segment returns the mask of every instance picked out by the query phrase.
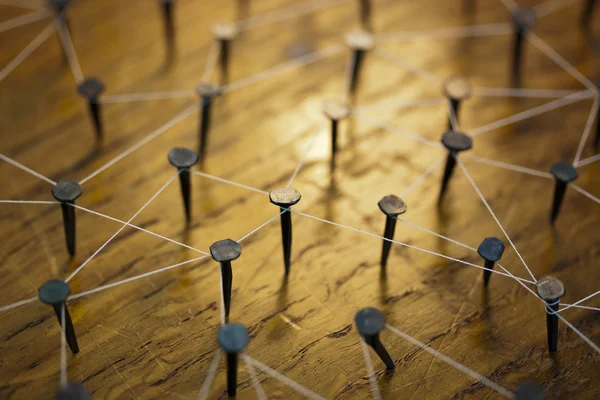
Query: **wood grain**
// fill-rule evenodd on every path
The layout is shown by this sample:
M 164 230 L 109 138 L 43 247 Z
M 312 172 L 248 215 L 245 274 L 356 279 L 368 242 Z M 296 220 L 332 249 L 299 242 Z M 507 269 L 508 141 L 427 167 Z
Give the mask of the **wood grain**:
M 494 274 L 487 292 L 482 286 L 482 270 L 394 244 L 385 275 L 379 270 L 380 239 L 294 214 L 293 266 L 287 282 L 284 278 L 279 224 L 276 219 L 242 242 L 242 256 L 233 263 L 233 294 L 231 320 L 245 324 L 252 336 L 246 353 L 326 398 L 359 399 L 372 397 L 354 316 L 360 307 L 373 306 L 383 310 L 388 323 L 512 391 L 525 379 L 540 383 L 552 399 L 599 399 L 599 355 L 561 322 L 558 354 L 547 353 L 544 305 L 512 279 Z M 340 148 L 335 172 L 329 169 L 329 123 L 320 111 L 324 99 L 342 94 L 348 52 L 338 54 L 226 94 L 215 101 L 213 127 L 204 172 L 266 191 L 286 185 L 313 137 L 317 141 L 292 185 L 304 195 L 295 210 L 380 236 L 385 222 L 376 202 L 386 194 L 400 194 L 446 153 L 369 124 L 365 117 L 438 142 L 446 125 L 446 105 L 429 105 L 406 109 L 368 110 L 341 124 Z M 68 359 L 68 379 L 82 382 L 96 399 L 195 399 L 216 351 L 219 322 L 219 266 L 209 258 L 69 302 L 81 351 Z M 54 180 L 84 178 L 198 101 L 194 98 L 104 104 L 105 139 L 96 144 L 84 101 L 79 96 L 55 34 L 0 83 L 1 153 Z M 106 95 L 194 89 L 202 75 L 211 44 L 210 27 L 215 21 L 236 21 L 299 3 L 290 0 L 226 1 L 177 0 L 176 9 L 176 52 L 172 63 L 166 63 L 160 10 L 153 0 L 76 0 L 70 12 L 71 35 L 85 76 L 100 76 L 107 86 Z M 535 276 L 557 275 L 568 287 L 564 302 L 570 304 L 599 290 L 600 205 L 571 189 L 567 193 L 563 211 L 554 229 L 547 223 L 554 181 L 485 165 L 465 158 L 463 162 Z M 59 205 L 0 204 L 1 306 L 34 296 L 39 286 L 51 278 L 65 279 L 119 229 L 121 224 L 77 209 L 78 254 L 72 261 L 67 257 Z M 193 175 L 193 220 L 186 228 L 176 180 L 131 223 L 204 251 L 216 240 L 241 238 L 279 213 L 266 195 Z M 0 399 L 53 399 L 60 380 L 60 330 L 51 308 L 38 302 L 0 313 Z M 244 32 L 233 42 L 229 76 L 212 75 L 216 81 L 235 82 L 309 53 L 343 43 L 343 34 L 359 26 L 355 0 Z M 84 184 L 78 205 L 126 221 L 176 172 L 167 162 L 167 150 L 178 145 L 196 149 L 198 116 L 196 112 Z M 592 104 L 592 98 L 477 136 L 471 154 L 546 172 L 555 161 L 574 159 Z M 464 74 L 475 87 L 510 87 L 510 34 L 473 38 L 427 39 L 382 43 L 377 47 L 441 78 Z M 502 396 L 386 330 L 381 336 L 397 366 L 392 374 L 373 358 L 383 399 L 494 399 Z M 437 198 L 443 163 L 406 197 L 406 220 L 476 248 L 485 236 L 504 236 L 459 168 L 440 207 Z M 198 257 L 197 253 L 128 226 L 69 283 L 74 294 Z M 509 13 L 499 0 L 478 0 L 474 9 L 465 13 L 462 0 L 405 2 L 379 0 L 373 2 L 373 31 L 383 33 L 509 22 Z M 367 55 L 355 105 L 442 97 L 439 86 L 374 54 Z M 581 1 L 541 19 L 534 32 L 590 79 L 596 77 L 598 20 L 588 36 L 578 26 Z M 474 96 L 461 107 L 461 128 L 467 131 L 551 101 L 547 99 Z M 523 88 L 585 90 L 584 86 L 541 52 L 527 44 Z M 50 184 L 0 161 L 1 200 L 52 200 Z M 395 240 L 477 264 L 483 264 L 476 253 L 399 222 Z M 47 19 L 1 33 L 0 66 L 7 64 L 49 23 Z M 572 308 L 562 315 L 593 342 L 600 343 L 600 313 Z M 298 393 L 262 372 L 258 376 L 268 398 L 303 398 Z M 580 168 L 578 185 L 599 197 L 600 168 L 597 163 Z M 514 250 L 508 246 L 501 263 L 518 277 L 530 278 Z M 221 361 L 209 398 L 226 398 L 225 364 Z M 246 367 L 240 366 L 238 398 L 256 398 Z M 14 7 L 0 6 L 1 22 L 31 11 Z M 581 158 L 596 154 L 589 140 Z M 519 2 L 530 7 L 540 2 L 530 0 Z M 598 307 L 596 298 L 583 304 Z

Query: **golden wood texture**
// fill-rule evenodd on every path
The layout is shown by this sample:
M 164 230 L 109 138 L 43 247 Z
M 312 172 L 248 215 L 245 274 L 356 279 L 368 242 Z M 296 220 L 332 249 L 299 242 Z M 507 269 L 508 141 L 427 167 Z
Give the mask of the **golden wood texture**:
M 482 270 L 394 244 L 385 275 L 379 271 L 381 240 L 295 214 L 291 275 L 284 280 L 279 222 L 275 220 L 242 242 L 242 256 L 233 263 L 232 321 L 245 324 L 252 336 L 246 353 L 327 399 L 365 399 L 373 397 L 353 316 L 363 306 L 379 307 L 390 324 L 511 391 L 524 379 L 541 383 L 552 399 L 599 399 L 600 356 L 561 321 L 558 354 L 547 353 L 544 304 L 512 279 L 494 274 L 487 292 L 482 286 Z M 292 185 L 303 194 L 295 210 L 380 236 L 386 219 L 376 205 L 382 196 L 402 193 L 436 162 L 444 159 L 446 153 L 368 123 L 369 118 L 438 142 L 447 124 L 446 105 L 436 104 L 404 109 L 365 109 L 355 118 L 341 122 L 337 165 L 333 174 L 329 167 L 329 122 L 321 112 L 324 99 L 342 95 L 348 52 L 344 49 L 329 57 L 225 94 L 214 103 L 213 127 L 204 172 L 266 191 L 286 185 L 313 139 L 317 140 Z M 68 358 L 68 379 L 83 382 L 95 399 L 196 399 L 218 346 L 216 340 L 219 324 L 219 264 L 208 258 L 68 302 L 82 351 Z M 96 144 L 84 101 L 76 94 L 75 83 L 55 33 L 0 83 L 1 153 L 52 179 L 82 180 L 196 102 L 195 97 L 104 104 L 105 139 Z M 160 9 L 154 0 L 79 0 L 69 12 L 72 37 L 84 74 L 105 80 L 106 95 L 194 89 L 202 77 L 211 44 L 210 28 L 214 22 L 240 20 L 299 4 L 290 0 L 178 0 L 175 8 L 177 53 L 167 65 Z M 535 276 L 557 275 L 567 287 L 564 303 L 573 303 L 599 290 L 600 205 L 569 188 L 555 230 L 548 223 L 554 181 L 486 165 L 464 158 L 463 162 Z M 398 56 L 441 79 L 464 74 L 475 87 L 509 88 L 511 34 L 493 36 L 381 42 L 366 58 L 355 106 L 442 97 L 440 86 L 383 58 L 380 53 Z M 66 279 L 122 226 L 118 223 L 77 209 L 77 256 L 71 261 L 66 253 L 60 207 L 55 204 L 0 204 L 1 306 L 37 295 L 37 288 L 50 278 Z M 193 219 L 187 228 L 176 179 L 131 223 L 204 251 L 216 240 L 241 238 L 279 213 L 266 195 L 192 174 Z M 60 382 L 60 330 L 51 307 L 36 302 L 0 313 L 0 399 L 52 399 Z M 79 205 L 127 222 L 176 172 L 166 159 L 170 147 L 197 148 L 197 111 L 84 184 Z M 358 27 L 357 0 L 245 31 L 232 42 L 230 76 L 213 78 L 235 82 L 303 55 L 343 43 L 343 34 Z M 558 160 L 573 160 L 593 102 L 591 98 L 476 136 L 471 154 L 546 172 Z M 501 237 L 507 246 L 501 264 L 525 280 L 530 276 L 461 170 L 456 170 L 442 206 L 436 205 L 443 164 L 404 197 L 409 209 L 402 218 L 476 248 L 486 235 Z M 397 366 L 390 374 L 372 352 L 383 399 L 494 399 L 502 396 L 386 330 L 381 337 Z M 200 256 L 195 252 L 127 226 L 70 281 L 73 295 Z M 461 0 L 379 1 L 373 2 L 373 29 L 376 34 L 509 22 L 509 13 L 499 0 L 477 0 L 467 13 Z M 583 1 L 541 18 L 534 32 L 591 80 L 599 59 L 594 39 L 580 32 L 578 20 Z M 554 99 L 485 97 L 476 94 L 461 106 L 461 129 L 469 131 Z M 523 88 L 585 90 L 581 84 L 539 50 L 526 43 Z M 1 199 L 51 201 L 51 185 L 5 162 L 0 162 Z M 478 254 L 398 221 L 395 240 L 480 265 Z M 46 19 L 0 33 L 0 66 L 6 65 L 52 20 Z M 594 343 L 600 343 L 600 312 L 573 308 L 561 314 Z M 297 392 L 262 372 L 258 376 L 268 398 L 303 398 Z M 577 184 L 597 197 L 600 193 L 598 162 L 580 168 Z M 225 366 L 222 358 L 209 398 L 226 398 Z M 256 398 L 246 367 L 240 364 L 238 398 Z M 2 22 L 29 12 L 22 8 L 1 6 Z M 581 158 L 596 154 L 589 139 Z M 582 304 L 599 307 L 599 297 Z M 530 0 L 519 3 L 532 7 L 540 1 Z

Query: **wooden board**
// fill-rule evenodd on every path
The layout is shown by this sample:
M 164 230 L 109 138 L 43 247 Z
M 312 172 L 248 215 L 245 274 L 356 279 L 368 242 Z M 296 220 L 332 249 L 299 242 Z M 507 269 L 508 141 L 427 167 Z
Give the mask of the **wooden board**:
M 360 309 L 371 305 L 383 311 L 388 323 L 511 391 L 526 379 L 538 382 L 553 399 L 592 399 L 600 397 L 599 354 L 561 321 L 558 353 L 547 353 L 544 304 L 512 278 L 494 274 L 488 290 L 482 288 L 482 270 L 395 243 L 385 274 L 378 265 L 382 239 L 364 234 L 382 235 L 385 219 L 376 204 L 383 195 L 407 193 L 405 220 L 475 248 L 485 236 L 502 237 L 507 247 L 501 262 L 512 274 L 528 280 L 530 275 L 460 168 L 456 170 L 444 202 L 438 207 L 437 197 L 446 152 L 401 134 L 406 131 L 437 143 L 446 127 L 447 105 L 440 103 L 408 108 L 366 108 L 340 125 L 340 148 L 334 172 L 329 169 L 329 124 L 320 110 L 324 99 L 343 94 L 348 50 L 342 47 L 344 33 L 358 28 L 357 2 L 349 1 L 242 32 L 232 44 L 229 76 L 215 72 L 211 78 L 233 89 L 215 101 L 205 173 L 264 191 L 286 186 L 301 161 L 301 168 L 292 185 L 304 196 L 294 210 L 364 232 L 350 230 L 295 213 L 291 275 L 284 280 L 280 227 L 276 218 L 242 241 L 242 256 L 233 263 L 233 296 L 230 320 L 246 325 L 251 336 L 247 354 L 325 398 L 358 399 L 373 397 L 353 315 Z M 198 102 L 196 97 L 103 104 L 105 140 L 96 143 L 85 103 L 76 93 L 75 82 L 55 32 L 0 83 L 1 153 L 53 180 L 82 180 L 156 131 L 156 137 L 84 183 L 80 206 L 127 222 L 177 171 L 167 162 L 168 149 L 178 146 L 197 148 L 198 114 L 195 110 L 159 135 L 156 130 Z M 219 264 L 209 257 L 69 301 L 81 352 L 68 358 L 68 379 L 82 382 L 95 399 L 195 399 L 218 350 L 216 339 L 220 324 Z M 291 0 L 229 1 L 179 0 L 176 5 L 176 52 L 171 63 L 166 63 L 160 7 L 148 0 L 76 0 L 69 15 L 73 43 L 84 75 L 100 77 L 106 84 L 105 96 L 178 90 L 193 91 L 203 75 L 211 47 L 210 27 L 214 22 L 244 20 L 300 4 Z M 64 279 L 94 255 L 69 283 L 74 295 L 202 256 L 195 251 L 127 226 L 96 254 L 122 224 L 77 209 L 77 256 L 70 260 L 65 247 L 60 207 L 56 204 L 1 204 L 1 306 L 37 296 L 37 288 L 50 278 Z M 554 180 L 499 168 L 464 157 L 463 163 L 535 277 L 558 276 L 568 289 L 563 303 L 571 304 L 599 290 L 600 204 L 570 188 L 555 229 L 548 223 Z M 354 106 L 442 98 L 440 85 L 381 56 L 388 53 L 441 79 L 454 75 L 467 76 L 474 87 L 508 88 L 512 36 L 508 33 L 478 37 L 433 38 L 381 41 L 365 61 Z M 240 239 L 277 215 L 279 209 L 262 193 L 193 174 L 193 219 L 186 227 L 177 180 L 173 181 L 130 223 L 205 252 L 215 240 Z M 52 308 L 37 301 L 0 313 L 0 399 L 53 399 L 60 382 L 60 331 Z M 475 136 L 472 155 L 546 172 L 554 162 L 574 159 L 594 100 L 590 98 Z M 501 395 L 387 330 L 380 334 L 397 367 L 391 374 L 371 352 L 383 399 L 501 399 Z M 435 30 L 448 27 L 507 23 L 511 17 L 501 1 L 477 0 L 475 8 L 465 11 L 461 1 L 415 1 L 374 0 L 372 26 L 376 34 Z M 540 19 L 533 32 L 590 80 L 598 73 L 597 29 L 586 36 L 577 25 L 583 2 L 576 2 Z M 475 95 L 461 106 L 460 125 L 467 132 L 557 99 Z M 586 90 L 584 85 L 532 44 L 527 42 L 522 87 L 535 89 Z M 6 162 L 0 162 L 1 200 L 52 201 L 50 184 Z M 477 253 L 399 221 L 394 238 L 398 241 L 481 266 Z M 0 67 L 9 64 L 52 20 L 48 18 L 0 33 Z M 600 343 L 600 313 L 573 307 L 560 315 L 594 343 Z M 241 80 L 317 51 L 333 51 L 328 57 L 237 88 Z M 268 398 L 303 398 L 302 394 L 259 371 L 258 378 Z M 579 168 L 578 186 L 600 197 L 598 162 Z M 226 398 L 225 363 L 221 360 L 208 398 Z M 238 398 L 257 398 L 246 367 L 240 364 Z M 1 6 L 2 22 L 32 12 L 22 8 Z M 595 156 L 591 132 L 580 159 Z M 599 307 L 598 297 L 581 304 Z M 430 167 L 432 173 L 410 188 Z M 519 3 L 531 7 L 541 2 L 530 0 Z

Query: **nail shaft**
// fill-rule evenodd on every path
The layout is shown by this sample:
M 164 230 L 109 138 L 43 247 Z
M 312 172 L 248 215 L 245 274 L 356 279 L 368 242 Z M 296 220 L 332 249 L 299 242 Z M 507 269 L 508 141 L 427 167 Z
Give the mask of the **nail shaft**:
M 594 11 L 596 7 L 596 0 L 586 0 L 584 7 L 583 7 L 580 19 L 580 23 L 583 28 L 587 30 L 590 26 L 590 24 Z
M 198 162 L 199 158 L 196 153 L 189 149 L 180 147 L 177 147 L 170 150 L 168 157 L 170 164 L 178 169 L 180 185 L 186 219 L 188 224 L 191 219 L 192 204 L 191 199 L 191 179 L 190 168 Z
M 489 281 L 492 274 L 492 270 L 494 269 L 496 263 L 493 261 L 489 260 L 485 260 L 484 267 L 488 269 L 483 271 L 484 286 L 488 286 L 489 285 Z
M 175 33 L 174 29 L 173 10 L 173 0 L 163 0 L 163 11 L 165 27 L 165 35 L 167 43 L 170 47 L 172 47 L 174 40 Z
M 187 221 L 190 221 L 191 217 L 191 178 L 189 169 L 183 169 L 179 175 L 180 184 L 186 218 Z
M 73 323 L 68 309 L 66 303 L 61 303 L 57 304 L 52 304 L 55 313 L 61 326 L 65 333 L 67 343 L 73 354 L 79 352 L 78 342 L 77 341 Z M 65 326 L 62 326 L 62 313 L 63 307 L 65 314 Z
M 443 175 L 441 184 L 441 188 L 439 196 L 440 200 L 443 198 L 446 192 L 447 186 L 455 168 L 456 162 L 456 158 L 455 160 L 456 153 L 449 152 L 447 158 Z
M 381 342 L 379 338 L 379 334 L 374 335 L 367 335 L 363 336 L 367 344 L 373 348 L 373 349 L 385 364 L 387 369 L 394 369 L 395 366 L 391 357 L 386 349 Z
M 210 128 L 211 116 L 211 112 L 212 98 L 202 98 L 201 117 L 199 134 L 200 140 L 200 150 L 199 148 L 200 157 L 203 161 L 205 159 L 206 151 L 208 144 L 208 133 Z
M 90 101 L 89 104 L 90 115 L 91 115 L 96 133 L 97 140 L 103 138 L 103 127 L 101 117 L 101 104 L 95 101 Z
M 567 184 L 566 182 L 559 181 L 557 180 L 556 182 L 551 213 L 550 220 L 553 225 L 560 211 L 564 196 L 566 192 Z
M 75 201 L 68 201 L 66 202 L 62 202 L 61 205 L 65 235 L 67 246 L 68 251 L 71 256 L 74 256 L 76 247 L 76 224 L 75 207 L 71 206 Z
M 452 116 L 454 116 L 455 120 L 455 121 L 458 125 L 459 121 L 459 112 L 461 101 L 457 99 L 449 99 L 449 105 L 451 114 L 449 114 L 448 118 L 447 129 L 449 130 L 453 130 Z
M 335 164 L 335 159 L 337 151 L 337 145 L 338 131 L 339 121 L 332 118 L 331 123 L 331 166 L 333 167 Z
M 547 313 L 546 317 L 548 341 L 548 347 L 550 352 L 556 352 L 558 344 L 558 318 L 557 314 L 550 314 L 559 310 L 559 304 L 555 304 L 553 305 L 546 305 Z
M 225 315 L 228 319 L 230 312 L 231 299 L 232 287 L 232 267 L 230 261 L 224 261 L 220 263 L 221 265 L 222 282 L 223 294 L 223 298 L 225 309 Z
M 238 357 L 238 353 L 227 353 L 227 389 L 229 397 L 236 397 L 237 377 Z
M 290 271 L 291 259 L 292 237 L 292 220 L 290 211 L 284 211 L 287 209 L 282 207 L 279 209 L 282 213 L 280 217 L 281 223 L 281 228 L 284 260 L 285 272 L 286 276 Z
M 390 216 L 386 216 L 386 220 L 384 232 L 384 238 L 392 240 L 394 236 L 396 224 L 396 219 Z M 382 268 L 386 268 L 388 258 L 392 243 L 388 240 L 383 240 L 381 258 L 380 264 Z

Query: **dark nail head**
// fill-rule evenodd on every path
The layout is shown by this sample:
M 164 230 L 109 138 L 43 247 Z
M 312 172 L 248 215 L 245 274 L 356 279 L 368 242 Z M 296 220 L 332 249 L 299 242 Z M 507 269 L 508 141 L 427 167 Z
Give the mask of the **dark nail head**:
M 56 395 L 57 400 L 90 400 L 91 398 L 88 392 L 82 384 L 77 382 L 68 382 L 65 388 L 60 388 Z
M 197 92 L 200 97 L 207 98 L 212 98 L 217 96 L 221 93 L 221 89 L 217 86 L 215 84 L 209 83 L 202 83 L 197 86 Z
M 536 21 L 536 16 L 533 10 L 525 8 L 521 8 L 514 12 L 512 16 L 513 22 L 517 30 L 524 31 L 531 29 L 535 25 Z
M 472 92 L 472 88 L 468 80 L 462 77 L 455 76 L 447 79 L 443 82 L 443 92 L 444 96 L 450 99 L 457 100 L 464 100 L 470 97 Z
M 499 238 L 493 237 L 487 237 L 481 243 L 477 250 L 479 254 L 484 260 L 497 262 L 496 261 L 500 260 L 503 254 L 505 247 L 503 243 Z
M 543 300 L 549 303 L 555 302 L 561 298 L 565 295 L 566 291 L 565 287 L 561 280 L 555 277 L 551 276 L 547 276 L 540 279 L 536 282 L 536 291 L 539 297 Z
M 578 173 L 574 166 L 567 162 L 559 162 L 554 164 L 553 164 L 550 170 L 551 174 L 559 181 L 566 183 L 572 182 L 578 178 Z
M 301 195 L 296 189 L 290 188 L 281 188 L 273 190 L 269 194 L 270 202 L 281 207 L 289 207 L 294 205 L 298 203 L 301 199 Z
M 471 137 L 465 134 L 460 132 L 448 131 L 443 134 L 441 141 L 444 146 L 450 151 L 456 152 L 460 152 L 468 150 L 472 148 L 473 142 Z
M 359 333 L 364 336 L 366 335 L 369 336 L 378 334 L 385 326 L 385 317 L 379 310 L 375 308 L 370 307 L 359 310 L 355 316 L 355 322 Z
M 382 212 L 388 216 L 395 217 L 402 214 L 406 212 L 407 208 L 407 204 L 403 200 L 398 197 L 394 195 L 389 195 L 382 198 L 378 203 L 378 205 Z
M 69 285 L 65 282 L 60 280 L 55 279 L 45 282 L 38 290 L 39 300 L 46 304 L 52 305 L 64 303 L 67 299 L 71 291 Z
M 248 346 L 249 336 L 246 328 L 243 324 L 236 323 L 226 324 L 220 328 L 218 336 L 218 341 L 223 350 L 229 353 L 240 353 Z
M 181 148 L 177 147 L 170 150 L 168 154 L 168 157 L 170 164 L 180 169 L 185 168 L 189 168 L 196 164 L 199 160 L 198 154 L 193 151 L 186 148 Z
M 72 0 L 48 0 L 48 3 L 51 7 L 60 12 L 67 8 L 70 4 Z
M 96 100 L 100 94 L 104 91 L 105 87 L 103 83 L 99 78 L 92 77 L 90 78 L 86 78 L 83 82 L 78 85 L 77 90 L 79 94 L 89 100 Z
M 339 100 L 335 100 L 331 99 L 325 101 L 323 105 L 323 112 L 329 119 L 338 121 L 347 118 L 350 114 L 351 110 L 349 106 L 346 102 Z
M 345 42 L 348 47 L 354 50 L 366 51 L 374 49 L 375 44 L 375 40 L 373 35 L 369 33 L 360 31 L 354 31 L 346 34 L 345 38 Z
M 217 40 L 221 40 L 228 41 L 234 39 L 238 32 L 237 25 L 234 23 L 224 22 L 220 22 L 212 25 L 212 31 L 213 35 Z
M 76 182 L 71 180 L 61 180 L 53 187 L 52 192 L 53 197 L 58 201 L 63 202 L 71 202 L 75 200 L 80 197 L 82 193 L 82 189 L 80 185 Z
M 518 388 L 514 391 L 515 396 L 515 400 L 546 400 L 546 395 L 543 389 L 538 385 L 534 382 L 525 382 L 520 384 Z
M 232 261 L 238 258 L 241 254 L 241 248 L 240 244 L 230 239 L 226 239 L 213 243 L 210 247 L 210 251 L 212 256 L 215 261 L 219 262 Z

